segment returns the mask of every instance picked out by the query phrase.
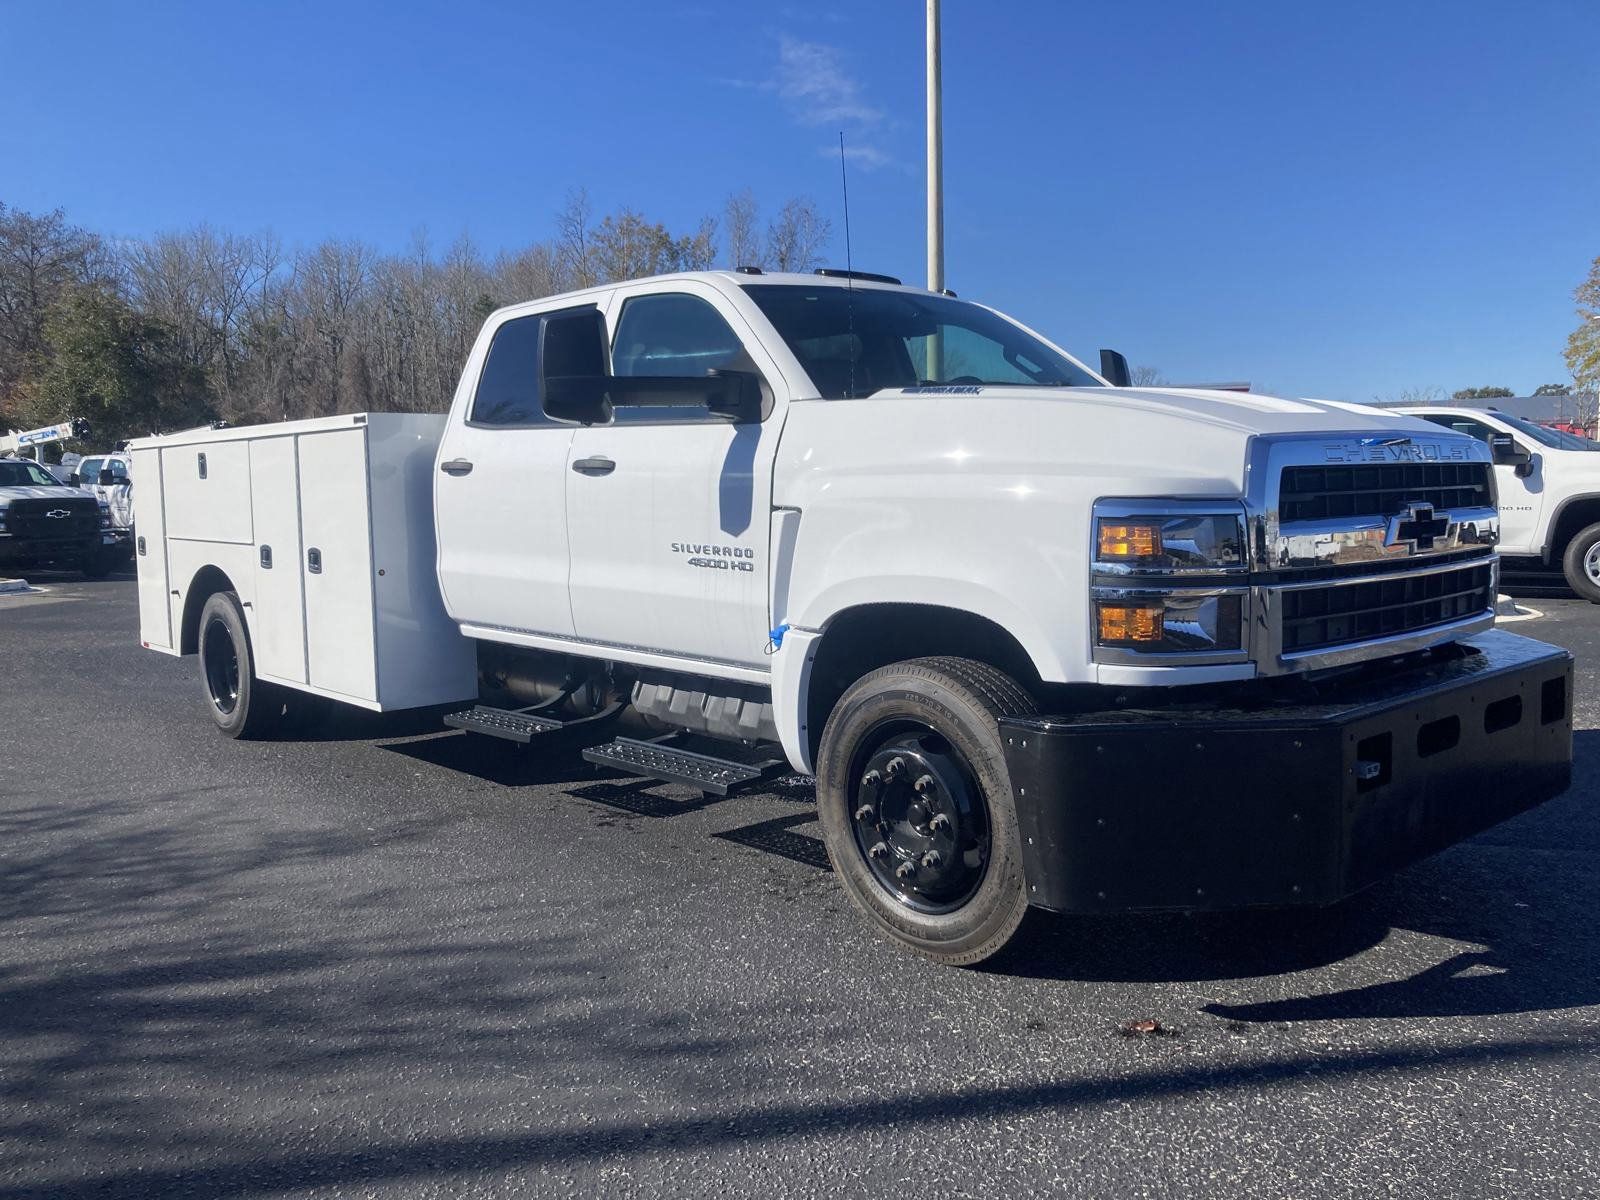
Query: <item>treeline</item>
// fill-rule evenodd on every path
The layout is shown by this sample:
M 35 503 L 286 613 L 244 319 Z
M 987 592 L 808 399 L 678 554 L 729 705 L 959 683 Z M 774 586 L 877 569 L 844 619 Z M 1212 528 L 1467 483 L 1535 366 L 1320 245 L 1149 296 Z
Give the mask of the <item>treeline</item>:
M 272 234 L 238 235 L 203 226 L 140 240 L 115 240 L 72 225 L 61 211 L 35 215 L 0 205 L 0 429 L 37 427 L 74 415 L 91 420 L 98 449 L 115 440 L 220 419 L 239 424 L 367 410 L 441 411 L 448 406 L 461 367 L 485 315 L 501 305 L 606 282 L 665 272 L 747 264 L 775 270 L 807 270 L 820 263 L 832 229 L 810 200 L 792 198 L 765 219 L 750 192 L 730 197 L 719 217 L 708 216 L 687 232 L 675 232 L 630 208 L 595 217 L 586 194 L 578 191 L 555 216 L 551 237 L 518 250 L 486 255 L 464 237 L 438 251 L 421 235 L 405 254 L 385 254 L 357 240 L 332 240 L 290 251 Z

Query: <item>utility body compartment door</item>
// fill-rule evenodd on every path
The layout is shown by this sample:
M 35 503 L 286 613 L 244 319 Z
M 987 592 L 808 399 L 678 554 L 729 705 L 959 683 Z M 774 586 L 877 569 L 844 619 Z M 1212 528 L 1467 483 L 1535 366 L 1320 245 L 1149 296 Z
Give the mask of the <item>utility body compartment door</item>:
M 376 696 L 375 627 L 365 429 L 353 428 L 298 436 L 302 545 L 298 564 L 305 586 L 306 638 L 310 685 L 371 702 Z
M 167 549 L 161 450 L 145 449 L 134 452 L 134 473 L 141 483 L 136 499 L 135 558 L 141 642 L 149 648 L 175 651 L 169 596 Z
M 252 517 L 256 543 L 253 604 L 249 611 L 254 655 L 258 672 L 282 681 L 305 683 L 307 679 L 304 594 L 300 532 L 300 509 L 295 436 L 281 436 L 249 441 Z

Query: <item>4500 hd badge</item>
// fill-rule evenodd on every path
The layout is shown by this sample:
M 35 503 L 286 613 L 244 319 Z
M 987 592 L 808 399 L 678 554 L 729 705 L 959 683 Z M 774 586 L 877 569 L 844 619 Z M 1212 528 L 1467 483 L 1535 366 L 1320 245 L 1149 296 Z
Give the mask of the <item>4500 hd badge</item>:
M 676 543 L 671 544 L 671 552 L 684 557 L 687 565 L 701 568 L 753 572 L 753 549 L 745 547 L 710 544 Z

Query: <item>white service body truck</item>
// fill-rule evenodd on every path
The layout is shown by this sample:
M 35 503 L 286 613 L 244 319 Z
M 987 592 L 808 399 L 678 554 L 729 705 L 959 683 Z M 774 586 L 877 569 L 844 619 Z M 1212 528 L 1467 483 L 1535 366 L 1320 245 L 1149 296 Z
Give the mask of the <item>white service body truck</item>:
M 1501 520 L 1500 552 L 1507 557 L 1538 557 L 1546 564 L 1560 564 L 1568 584 L 1581 597 L 1600 604 L 1600 444 L 1574 434 L 1548 428 L 1498 410 L 1434 405 L 1394 409 L 1489 444 L 1495 465 Z
M 1393 870 L 1564 791 L 1571 771 L 1571 656 L 1493 629 L 1498 528 L 1489 448 L 1477 440 L 1367 408 L 1226 392 L 1127 388 L 1121 356 L 1102 352 L 1103 376 L 993 309 L 864 274 L 772 275 L 746 269 L 653 278 L 524 303 L 491 315 L 472 350 L 447 417 L 362 415 L 138 441 L 132 446 L 141 495 L 137 562 L 143 644 L 171 654 L 198 653 L 207 710 L 226 734 L 269 735 L 297 691 L 380 709 L 454 704 L 445 723 L 720 794 L 784 770 L 815 774 L 821 833 L 842 886 L 880 932 L 941 962 L 975 963 L 1006 945 L 1030 904 L 1068 912 L 1331 903 Z

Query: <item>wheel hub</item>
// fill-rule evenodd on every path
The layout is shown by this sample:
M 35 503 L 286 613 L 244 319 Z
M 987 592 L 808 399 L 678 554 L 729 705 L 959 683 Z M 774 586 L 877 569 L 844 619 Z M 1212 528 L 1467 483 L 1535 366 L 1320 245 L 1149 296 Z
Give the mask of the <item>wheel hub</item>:
M 1589 579 L 1593 582 L 1600 584 L 1600 542 L 1598 542 L 1589 548 L 1584 557 L 1583 564 L 1584 570 Z
M 853 826 L 858 847 L 877 882 L 900 901 L 922 911 L 937 912 L 956 909 L 977 890 L 989 861 L 990 833 L 987 808 L 962 758 L 942 737 L 929 733 L 897 737 L 880 746 L 866 761 L 857 775 Z
M 214 618 L 208 623 L 203 640 L 202 651 L 206 684 L 213 704 L 224 714 L 232 713 L 238 701 L 239 689 L 239 663 L 231 633 L 224 622 Z

